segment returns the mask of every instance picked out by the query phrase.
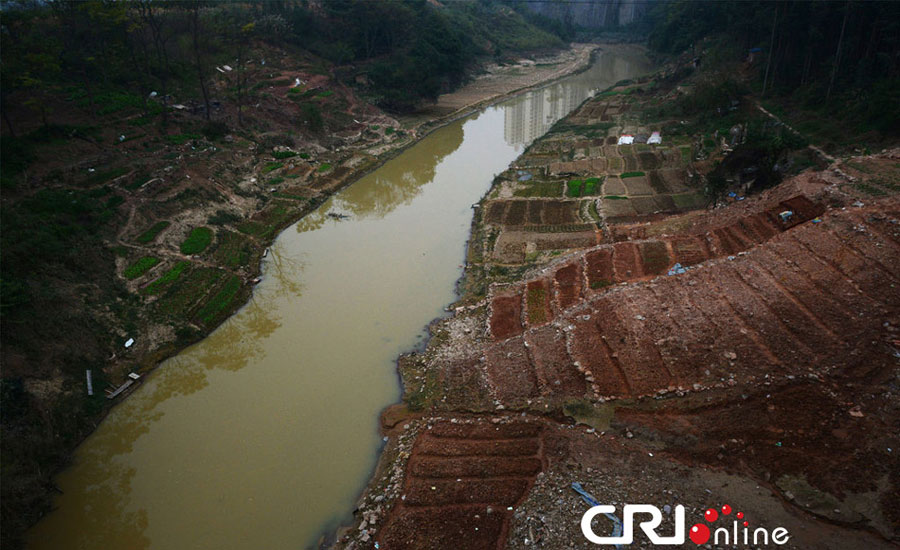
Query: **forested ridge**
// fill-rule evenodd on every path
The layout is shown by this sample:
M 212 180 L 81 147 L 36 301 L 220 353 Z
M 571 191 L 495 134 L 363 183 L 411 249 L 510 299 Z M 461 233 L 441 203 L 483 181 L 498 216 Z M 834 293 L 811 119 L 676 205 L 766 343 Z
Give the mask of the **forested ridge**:
M 792 113 L 801 128 L 839 143 L 842 138 L 878 139 L 878 135 L 898 136 L 900 122 L 900 3 L 889 1 L 844 1 L 816 2 L 804 0 L 783 1 L 707 2 L 676 1 L 658 4 L 639 25 L 649 35 L 648 45 L 656 51 L 672 54 L 688 51 L 695 55 L 706 50 L 702 64 L 733 71 L 733 77 L 748 76 L 734 73 L 739 70 L 735 63 L 752 59 L 751 88 L 763 101 L 772 101 L 780 113 Z

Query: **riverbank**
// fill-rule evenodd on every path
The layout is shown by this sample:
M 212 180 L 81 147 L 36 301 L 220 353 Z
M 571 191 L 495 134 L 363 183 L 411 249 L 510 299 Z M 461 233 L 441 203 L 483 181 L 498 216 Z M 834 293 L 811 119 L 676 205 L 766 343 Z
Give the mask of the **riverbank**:
M 108 246 L 122 248 L 125 254 L 117 261 L 117 269 L 129 292 L 140 300 L 128 304 L 137 308 L 136 322 L 119 333 L 116 357 L 107 370 L 93 369 L 95 401 L 106 406 L 102 390 L 107 382 L 115 386 L 130 371 L 146 376 L 163 358 L 173 355 L 212 330 L 248 299 L 263 256 L 280 229 L 311 213 L 331 195 L 419 141 L 430 130 L 410 132 L 388 117 L 358 104 L 360 131 L 336 136 L 333 151 L 309 141 L 275 144 L 268 149 L 239 135 L 226 135 L 211 143 L 202 137 L 171 145 L 152 155 L 143 154 L 136 166 L 146 168 L 146 177 L 135 170 L 111 181 L 111 190 L 122 189 L 123 224 Z M 291 109 L 291 80 L 297 69 L 270 65 L 279 74 L 269 93 L 271 100 L 263 107 L 267 113 L 279 106 Z M 199 251 L 185 252 L 182 247 L 197 228 L 211 228 L 212 238 Z M 318 89 L 334 90 L 325 101 L 351 101 L 347 90 L 321 82 Z M 132 263 L 145 257 L 156 258 L 157 264 L 131 278 Z M 128 141 L 127 155 L 134 161 L 149 139 Z M 177 333 L 171 324 L 172 314 L 188 320 L 189 333 Z M 51 403 L 55 396 L 52 385 L 44 398 Z M 144 243 L 145 232 L 162 224 Z M 124 343 L 133 337 L 134 343 L 125 349 Z M 84 390 L 75 386 L 76 396 Z
M 578 524 L 588 506 L 570 486 L 578 481 L 601 502 L 655 504 L 668 516 L 677 504 L 685 506 L 689 522 L 700 521 L 707 508 L 738 510 L 753 528 L 787 528 L 792 548 L 889 548 L 900 526 L 892 507 L 899 440 L 888 427 L 898 422 L 890 381 L 898 376 L 895 347 L 900 305 L 890 290 L 899 261 L 894 215 L 900 181 L 896 150 L 823 163 L 800 143 L 781 152 L 784 182 L 764 191 L 729 171 L 730 186 L 716 190 L 706 186 L 705 176 L 722 165 L 740 174 L 749 144 L 737 134 L 761 116 L 752 98 L 735 97 L 732 111 L 718 117 L 685 116 L 659 107 L 677 105 L 699 83 L 681 68 L 668 67 L 656 75 L 622 84 L 598 95 L 551 129 L 499 176 L 478 206 L 470 237 L 462 295 L 452 316 L 432 323 L 428 347 L 398 360 L 405 397 L 382 413 L 382 430 L 388 441 L 373 478 L 359 502 L 354 526 L 341 532 L 334 546 L 342 549 L 545 548 L 589 548 Z M 656 131 L 662 143 L 649 142 Z M 712 200 L 721 207 L 703 209 Z

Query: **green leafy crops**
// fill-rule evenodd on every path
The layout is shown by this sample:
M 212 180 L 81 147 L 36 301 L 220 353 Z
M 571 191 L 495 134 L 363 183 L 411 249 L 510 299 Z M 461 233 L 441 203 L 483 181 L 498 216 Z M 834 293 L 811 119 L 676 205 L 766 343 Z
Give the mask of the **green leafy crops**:
M 133 279 L 138 278 L 160 262 L 160 259 L 152 256 L 146 256 L 141 258 L 127 268 L 125 270 L 123 274 L 127 279 Z
M 183 254 L 190 255 L 197 254 L 203 251 L 212 242 L 213 232 L 210 228 L 202 227 L 193 229 L 187 239 L 181 244 L 180 249 Z

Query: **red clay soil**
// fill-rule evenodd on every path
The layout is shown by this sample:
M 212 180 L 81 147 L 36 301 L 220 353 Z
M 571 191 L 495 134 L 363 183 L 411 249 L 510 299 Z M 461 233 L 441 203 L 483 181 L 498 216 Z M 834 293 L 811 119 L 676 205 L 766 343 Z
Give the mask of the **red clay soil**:
M 377 537 L 383 548 L 418 550 L 461 548 L 472 550 L 494 550 L 501 548 L 505 541 L 513 508 L 525 498 L 544 465 L 542 438 L 543 426 L 539 421 L 510 421 L 506 418 L 498 417 L 491 419 L 441 421 L 421 432 L 413 446 L 403 483 L 402 495 Z
M 520 283 L 493 286 L 487 298 L 487 316 L 475 309 L 445 321 L 451 334 L 425 362 L 438 381 L 437 395 L 429 397 L 432 411 L 512 410 L 514 415 L 485 420 L 466 416 L 419 431 L 402 483 L 402 490 L 377 537 L 383 548 L 415 549 L 532 547 L 536 536 L 542 548 L 566 549 L 577 534 L 577 502 L 563 496 L 576 466 L 561 440 L 593 454 L 577 458 L 602 469 L 608 481 L 626 485 L 601 487 L 635 503 L 658 497 L 634 491 L 641 483 L 623 476 L 610 478 L 610 460 L 627 470 L 635 460 L 619 452 L 626 444 L 665 468 L 685 468 L 684 478 L 705 480 L 721 469 L 741 477 L 729 481 L 762 490 L 770 500 L 760 511 L 782 503 L 805 531 L 796 540 L 837 548 L 816 538 L 835 532 L 869 541 L 854 547 L 880 547 L 900 537 L 900 454 L 896 431 L 900 416 L 895 398 L 900 322 L 900 197 L 868 200 L 865 205 L 825 208 L 834 202 L 816 186 L 804 188 L 791 183 L 723 210 L 701 213 L 667 233 L 650 224 L 612 231 L 619 237 L 639 238 L 600 245 L 558 260 Z M 585 433 L 607 443 L 572 443 L 556 421 L 524 414 L 574 415 L 610 432 Z M 683 480 L 663 477 L 654 481 L 661 488 L 679 486 Z M 540 519 L 561 509 L 567 507 L 557 524 Z M 685 273 L 666 274 L 676 262 L 688 267 Z M 611 433 L 626 436 L 612 448 Z M 683 489 L 704 496 L 702 485 Z M 598 478 L 589 467 L 582 480 Z

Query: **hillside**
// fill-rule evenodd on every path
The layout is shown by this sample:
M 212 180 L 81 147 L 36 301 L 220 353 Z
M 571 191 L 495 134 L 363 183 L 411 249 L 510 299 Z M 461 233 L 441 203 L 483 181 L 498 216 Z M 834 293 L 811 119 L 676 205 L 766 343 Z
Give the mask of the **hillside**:
M 446 9 L 416 2 L 395 3 L 335 2 L 316 8 L 293 2 L 252 5 L 202 2 L 166 5 L 149 2 L 112 3 L 98 2 L 5 5 L 2 39 L 2 383 L 3 545 L 16 545 L 20 533 L 47 509 L 53 487 L 50 478 L 111 405 L 104 390 L 122 387 L 131 372 L 142 373 L 216 327 L 247 299 L 265 249 L 279 231 L 319 205 L 323 199 L 417 139 L 435 117 L 420 116 L 414 124 L 402 125 L 397 114 L 415 112 L 474 75 L 484 63 L 511 63 L 525 51 L 561 49 L 563 40 L 531 25 L 509 7 L 462 3 Z M 88 370 L 94 395 L 85 394 Z

